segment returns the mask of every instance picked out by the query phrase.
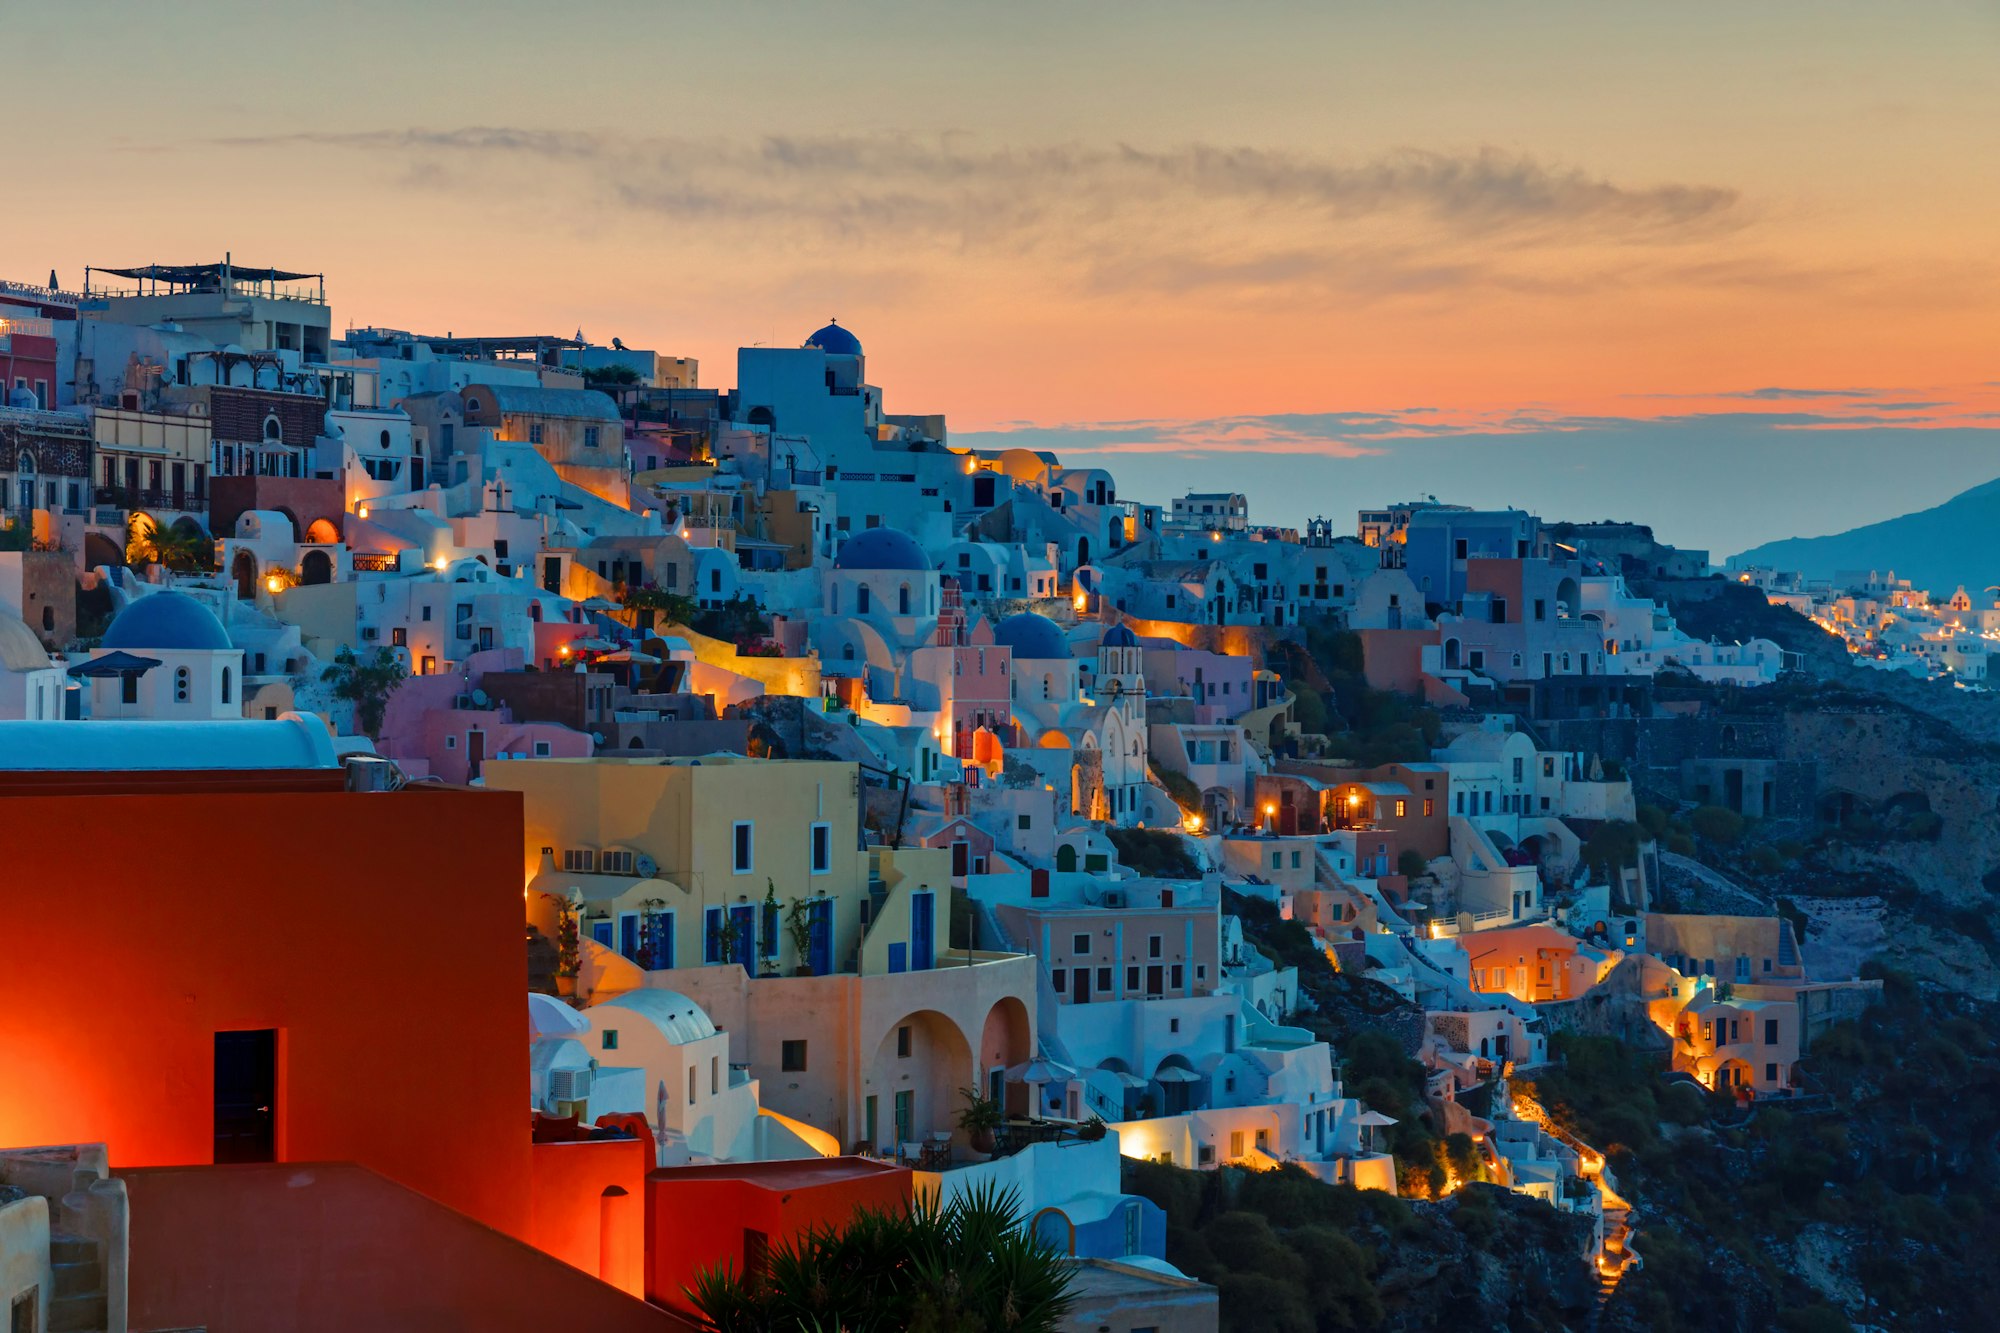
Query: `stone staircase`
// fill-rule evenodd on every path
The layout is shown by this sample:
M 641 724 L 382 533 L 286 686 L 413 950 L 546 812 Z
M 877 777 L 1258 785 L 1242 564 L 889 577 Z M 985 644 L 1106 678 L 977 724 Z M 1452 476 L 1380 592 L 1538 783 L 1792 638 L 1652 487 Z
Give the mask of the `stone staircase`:
M 51 1233 L 50 1252 L 53 1271 L 53 1292 L 48 1306 L 47 1327 L 50 1333 L 99 1333 L 108 1326 L 107 1297 L 96 1242 L 59 1233 Z

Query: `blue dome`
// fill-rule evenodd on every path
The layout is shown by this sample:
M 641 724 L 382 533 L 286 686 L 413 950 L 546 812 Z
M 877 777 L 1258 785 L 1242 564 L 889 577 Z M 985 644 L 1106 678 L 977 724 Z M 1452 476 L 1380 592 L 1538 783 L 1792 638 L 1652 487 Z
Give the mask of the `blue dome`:
M 1121 622 L 1106 632 L 1101 639 L 1100 649 L 1137 647 L 1136 635 Z
M 837 569 L 869 571 L 895 570 L 930 571 L 933 565 L 915 540 L 900 530 L 884 527 L 865 530 L 847 539 L 840 548 L 834 564 Z
M 162 650 L 229 651 L 233 646 L 220 621 L 204 604 L 183 593 L 166 591 L 139 597 L 115 617 L 100 641 L 103 648 L 133 651 Z
M 1068 640 L 1062 629 L 1048 618 L 1032 612 L 1024 612 L 1006 618 L 995 627 L 994 636 L 997 644 L 1010 648 L 1016 658 L 1034 660 L 1067 660 L 1072 656 Z
M 833 355 L 861 356 L 863 352 L 862 345 L 852 333 L 834 322 L 818 330 L 809 337 L 804 345 L 809 348 L 816 348 Z

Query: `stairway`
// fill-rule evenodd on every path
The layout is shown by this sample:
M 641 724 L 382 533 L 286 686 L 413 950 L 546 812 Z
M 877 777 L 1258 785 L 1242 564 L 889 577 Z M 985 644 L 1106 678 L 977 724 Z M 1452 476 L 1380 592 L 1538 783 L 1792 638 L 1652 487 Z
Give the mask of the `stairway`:
M 47 1326 L 49 1333 L 92 1333 L 107 1327 L 107 1301 L 96 1241 L 54 1233 L 49 1241 L 53 1272 L 53 1293 L 48 1307 Z

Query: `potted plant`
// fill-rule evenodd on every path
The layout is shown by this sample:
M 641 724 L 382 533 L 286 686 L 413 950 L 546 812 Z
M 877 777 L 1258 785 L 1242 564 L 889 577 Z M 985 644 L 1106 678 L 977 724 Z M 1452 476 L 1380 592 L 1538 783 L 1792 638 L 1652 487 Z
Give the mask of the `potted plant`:
M 812 975 L 810 961 L 811 929 L 810 908 L 807 900 L 795 896 L 787 909 L 785 927 L 795 954 L 794 976 Z
M 995 1132 L 1002 1122 L 1003 1114 L 1000 1102 L 982 1096 L 976 1088 L 968 1087 L 961 1090 L 967 1104 L 957 1115 L 957 1126 L 968 1135 L 968 1144 L 977 1152 L 992 1153 L 995 1142 Z
M 718 962 L 725 964 L 735 961 L 740 932 L 733 914 L 725 910 L 718 925 L 712 929 L 711 936 Z
M 1079 1139 L 1088 1142 L 1100 1141 L 1106 1136 L 1107 1128 L 1105 1121 L 1094 1111 L 1076 1132 Z
M 774 978 L 779 975 L 777 944 L 772 927 L 778 918 L 779 908 L 773 880 L 767 876 L 767 890 L 762 905 L 762 918 L 765 924 L 766 937 L 763 941 L 764 952 L 759 961 L 759 976 Z
M 557 992 L 560 997 L 569 998 L 574 996 L 580 967 L 579 931 L 575 905 L 566 899 L 551 894 L 546 896 L 557 902 L 557 941 L 558 959 L 556 971 Z

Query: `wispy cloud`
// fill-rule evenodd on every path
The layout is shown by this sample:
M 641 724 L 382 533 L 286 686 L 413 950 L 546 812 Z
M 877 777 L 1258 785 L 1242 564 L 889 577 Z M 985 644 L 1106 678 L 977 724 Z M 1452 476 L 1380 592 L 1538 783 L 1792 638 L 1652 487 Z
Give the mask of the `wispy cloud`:
M 317 132 L 223 138 L 216 143 L 241 150 L 334 149 L 376 158 L 412 188 L 512 190 L 531 175 L 541 194 L 581 185 L 602 207 L 761 241 L 780 239 L 808 254 L 877 249 L 1028 258 L 1090 292 L 1346 292 L 1363 298 L 1423 295 L 1480 284 L 1559 292 L 1624 280 L 1633 253 L 1712 240 L 1748 225 L 1751 216 L 1735 189 L 1710 183 L 1626 183 L 1582 168 L 1488 146 L 1456 151 L 1407 149 L 1363 158 L 1206 143 L 1151 147 L 1126 143 L 992 144 L 966 134 L 682 137 L 488 126 Z M 1579 249 L 1606 248 L 1629 255 L 1623 263 L 1582 263 Z

